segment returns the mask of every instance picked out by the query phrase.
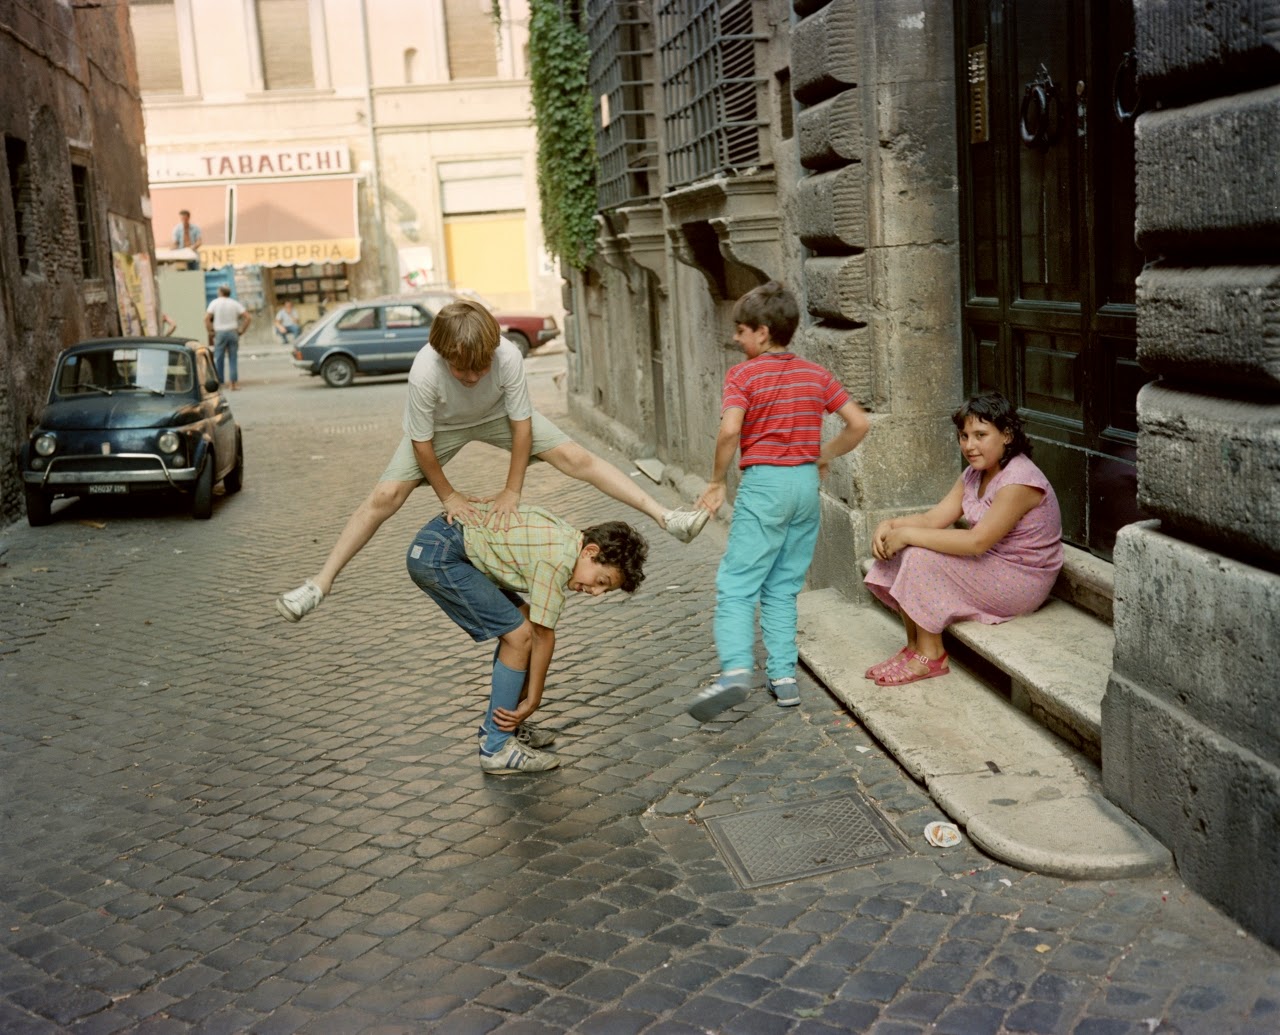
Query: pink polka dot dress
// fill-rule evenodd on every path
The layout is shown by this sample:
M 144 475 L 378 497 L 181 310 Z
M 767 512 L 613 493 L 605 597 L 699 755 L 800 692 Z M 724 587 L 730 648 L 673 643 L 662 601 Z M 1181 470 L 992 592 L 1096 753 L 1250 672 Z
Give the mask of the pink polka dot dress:
M 953 556 L 918 547 L 907 547 L 888 561 L 876 561 L 864 580 L 869 590 L 895 610 L 903 610 L 924 630 L 939 634 L 951 622 L 969 619 L 994 625 L 1035 610 L 1047 599 L 1063 563 L 1060 510 L 1054 490 L 1040 470 L 1026 455 L 1018 455 L 993 477 L 982 497 L 977 496 L 981 472 L 971 467 L 963 473 L 963 514 L 971 526 L 979 524 L 1001 487 L 1017 483 L 1042 490 L 1045 496 L 991 549 L 979 556 Z

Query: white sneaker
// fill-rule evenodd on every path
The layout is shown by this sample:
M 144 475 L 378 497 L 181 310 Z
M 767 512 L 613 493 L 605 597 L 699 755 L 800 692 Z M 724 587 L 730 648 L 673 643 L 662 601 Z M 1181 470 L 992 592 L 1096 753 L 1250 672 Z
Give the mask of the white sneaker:
M 689 543 L 701 532 L 711 517 L 711 512 L 702 507 L 688 509 L 684 508 L 669 510 L 664 514 L 665 530 L 681 543 Z
M 324 594 L 312 580 L 308 580 L 299 587 L 281 595 L 276 600 L 277 611 L 288 621 L 296 622 L 318 607 L 324 599 Z
M 501 775 L 549 770 L 559 766 L 559 759 L 554 755 L 523 745 L 513 736 L 497 753 L 490 754 L 480 749 L 480 765 L 483 772 L 492 775 Z

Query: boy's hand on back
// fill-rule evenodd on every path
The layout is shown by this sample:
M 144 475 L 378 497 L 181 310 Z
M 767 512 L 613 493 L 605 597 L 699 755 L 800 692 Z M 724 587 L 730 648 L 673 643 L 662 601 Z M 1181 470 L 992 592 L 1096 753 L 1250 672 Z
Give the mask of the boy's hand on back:
M 474 499 L 455 491 L 442 502 L 446 519 L 450 525 L 459 519 L 464 524 L 483 524 L 482 514 L 472 506 Z
M 488 516 L 485 521 L 486 526 L 505 531 L 514 525 L 522 524 L 518 509 L 520 498 L 520 494 L 509 489 L 504 489 L 492 498 L 492 505 Z

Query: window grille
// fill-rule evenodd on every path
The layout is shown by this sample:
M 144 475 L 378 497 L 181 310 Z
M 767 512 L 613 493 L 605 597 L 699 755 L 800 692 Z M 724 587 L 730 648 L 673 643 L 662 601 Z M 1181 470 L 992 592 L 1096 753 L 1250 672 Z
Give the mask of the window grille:
M 657 195 L 658 187 L 654 115 L 645 102 L 653 56 L 648 3 L 631 0 L 589 0 L 587 7 L 590 58 L 589 81 L 594 100 L 598 166 L 598 204 L 603 211 Z
M 81 261 L 81 271 L 84 279 L 93 279 L 99 276 L 92 213 L 93 212 L 89 170 L 83 165 L 73 163 L 71 167 L 75 210 Z
M 763 139 L 766 81 L 757 71 L 756 47 L 768 38 L 754 31 L 753 0 L 662 0 L 658 7 L 659 47 L 663 92 L 669 187 L 681 186 L 717 174 L 745 169 L 766 162 Z
M 183 93 L 183 87 L 178 28 L 174 0 L 133 0 L 130 4 L 130 21 L 135 43 L 140 89 L 144 94 L 157 93 Z
M 32 271 L 33 259 L 30 236 L 34 193 L 26 143 L 19 138 L 5 136 L 6 161 L 9 178 L 19 269 L 22 274 Z

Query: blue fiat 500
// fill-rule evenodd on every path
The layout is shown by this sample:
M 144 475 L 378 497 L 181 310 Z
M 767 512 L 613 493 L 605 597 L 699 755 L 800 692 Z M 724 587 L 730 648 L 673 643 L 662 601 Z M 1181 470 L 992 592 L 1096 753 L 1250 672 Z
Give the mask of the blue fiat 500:
M 210 518 L 214 486 L 221 480 L 228 494 L 242 487 L 244 470 L 242 437 L 215 373 L 210 349 L 201 343 L 175 338 L 110 338 L 83 342 L 66 349 L 58 358 L 47 405 L 20 453 L 29 525 L 40 526 L 51 521 L 51 504 L 57 496 L 122 495 L 159 492 L 188 494 L 194 518 Z

